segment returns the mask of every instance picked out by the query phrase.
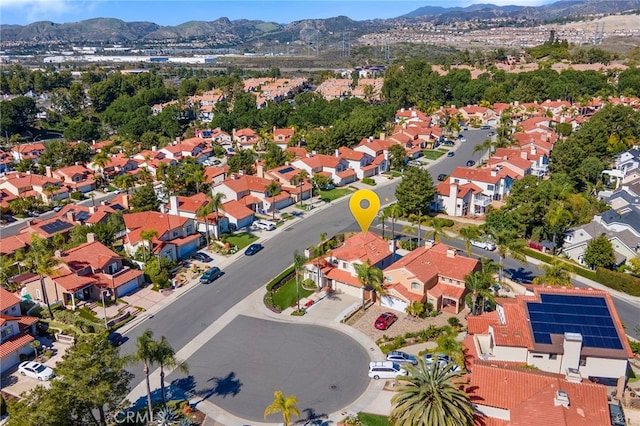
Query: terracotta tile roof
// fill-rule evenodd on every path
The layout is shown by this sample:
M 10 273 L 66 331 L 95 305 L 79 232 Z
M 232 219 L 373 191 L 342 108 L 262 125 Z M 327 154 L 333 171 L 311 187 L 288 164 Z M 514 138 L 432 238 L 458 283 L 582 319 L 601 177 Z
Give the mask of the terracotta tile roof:
M 423 295 L 410 292 L 408 289 L 399 283 L 396 283 L 389 286 L 384 287 L 391 291 L 395 291 L 405 298 L 405 300 L 423 302 Z
M 309 157 L 302 158 L 298 160 L 304 163 L 312 169 L 326 168 L 335 169 L 340 163 L 341 158 L 333 156 L 321 154 L 316 154 Z
M 347 284 L 358 287 L 363 287 L 357 277 L 346 271 L 336 268 L 332 268 L 329 272 L 325 274 L 327 278 Z
M 362 263 L 369 261 L 371 265 L 374 265 L 392 254 L 390 250 L 388 242 L 373 232 L 367 232 L 367 234 L 359 233 L 355 234 L 344 241 L 343 245 L 333 250 L 331 254 L 339 260 L 350 261 L 358 261 Z
M 65 251 L 60 259 L 63 262 L 73 271 L 78 271 L 90 265 L 94 271 L 104 269 L 114 260 L 123 258 L 98 241 L 95 241 L 82 244 L 78 246 Z
M 476 269 L 480 267 L 480 262 L 476 259 L 471 258 L 455 254 L 452 256 L 448 253 L 449 247 L 441 243 L 436 243 L 432 248 L 421 247 L 411 252 L 385 269 L 385 272 L 394 270 L 403 269 L 407 270 L 423 283 L 428 281 L 437 276 L 447 277 L 462 281 L 464 281 L 464 277 Z
M 232 177 L 228 177 L 222 184 L 223 184 L 236 193 L 240 193 L 246 191 L 252 191 L 257 192 L 264 193 L 266 188 L 271 182 L 271 180 L 255 176 L 245 175 L 233 175 Z
M 29 246 L 31 241 L 31 233 L 22 233 L 6 237 L 0 238 L 0 254 L 5 255 L 11 254 L 20 249 L 23 249 Z
M 222 209 L 226 214 L 238 220 L 240 220 L 250 216 L 254 214 L 254 211 L 250 209 L 240 202 L 235 200 L 231 200 L 223 204 Z
M 307 150 L 305 148 L 301 147 L 289 147 L 284 151 L 288 152 L 292 152 L 297 158 L 305 158 L 307 154 Z
M 186 212 L 195 213 L 202 207 L 209 205 L 209 200 L 204 193 L 197 193 L 193 195 L 188 197 L 181 196 L 177 196 L 178 211 L 182 211 Z
M 450 177 L 472 181 L 495 184 L 497 184 L 502 178 L 499 173 L 492 177 L 491 169 L 487 168 L 478 169 L 476 168 L 472 168 L 458 167 L 451 173 Z
M 355 170 L 351 169 L 347 169 L 339 173 L 338 171 L 336 174 L 337 176 L 343 179 L 349 177 L 356 176 L 356 174 Z
M 3 340 L 0 346 L 0 359 L 30 344 L 35 338 L 29 334 L 21 333 L 20 334 L 11 336 Z
M 444 296 L 458 300 L 462 297 L 466 290 L 466 287 L 455 286 L 440 282 L 432 288 L 427 292 L 437 298 Z
M 1 287 L 0 288 L 0 311 L 3 311 L 11 307 L 16 304 L 20 304 L 20 298 L 14 294 Z
M 55 276 L 51 277 L 54 282 L 69 292 L 74 292 L 79 290 L 90 285 L 92 285 L 96 282 L 94 278 L 90 276 L 79 276 L 73 273 L 61 276 Z
M 480 315 L 471 315 L 467 317 L 468 329 L 468 334 L 487 334 L 489 326 L 495 324 L 499 322 L 497 311 L 493 311 Z
M 144 275 L 143 271 L 131 268 L 127 268 L 113 275 L 106 274 L 102 273 L 91 275 L 96 281 L 96 285 L 103 288 L 117 288 L 135 279 Z
M 214 179 L 215 178 L 221 175 L 226 175 L 227 172 L 228 174 L 228 166 L 226 165 L 223 167 L 214 167 L 216 166 L 205 167 L 204 172 L 205 178 L 205 182 L 209 183 L 213 181 Z
M 21 316 L 19 317 L 18 318 L 18 324 L 20 325 L 21 329 L 28 327 L 39 321 L 39 318 L 30 316 Z
M 573 426 L 588 425 L 610 425 L 606 386 L 587 382 L 577 383 L 569 382 L 561 375 L 521 369 L 516 367 L 508 367 L 502 368 L 494 366 L 489 362 L 479 360 L 474 365 L 467 391 L 473 403 L 478 405 L 510 410 L 510 425 L 529 425 L 533 424 Z M 553 404 L 557 391 L 565 391 L 569 399 L 569 407 Z
M 126 228 L 131 231 L 128 235 L 129 240 L 132 244 L 140 240 L 140 233 L 146 230 L 152 229 L 158 232 L 158 239 L 168 231 L 184 226 L 189 220 L 189 218 L 173 215 L 150 211 L 147 212 L 127 213 L 123 215 Z M 137 233 L 132 231 L 138 231 Z
M 346 147 L 343 147 L 339 149 L 339 154 L 343 159 L 355 161 L 360 161 L 365 155 L 364 153 L 359 151 L 355 151 L 351 149 Z

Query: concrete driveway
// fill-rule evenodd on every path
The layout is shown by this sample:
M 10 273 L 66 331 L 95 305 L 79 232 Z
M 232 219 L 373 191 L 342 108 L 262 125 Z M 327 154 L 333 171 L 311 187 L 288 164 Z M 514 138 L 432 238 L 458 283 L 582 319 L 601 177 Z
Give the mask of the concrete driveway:
M 166 381 L 188 394 L 211 402 L 225 411 L 241 418 L 259 422 L 264 421 L 263 411 L 273 400 L 274 390 L 281 390 L 287 395 L 294 395 L 298 398 L 300 411 L 313 412 L 316 416 L 328 415 L 347 406 L 364 392 L 370 381 L 366 373 L 370 355 L 360 344 L 350 337 L 334 329 L 312 325 L 279 322 L 268 319 L 239 315 L 189 358 L 190 376 L 186 378 L 181 373 L 171 373 Z M 353 374 L 359 370 L 363 374 Z

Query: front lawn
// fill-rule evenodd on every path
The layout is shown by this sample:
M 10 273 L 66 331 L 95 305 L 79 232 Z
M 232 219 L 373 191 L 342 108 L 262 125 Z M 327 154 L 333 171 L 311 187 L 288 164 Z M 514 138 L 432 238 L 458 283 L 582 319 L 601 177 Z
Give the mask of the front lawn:
M 362 426 L 388 426 L 391 424 L 388 419 L 388 417 L 368 413 L 358 412 L 358 418 Z
M 281 311 L 282 311 L 296 303 L 296 281 L 295 274 L 292 278 L 279 288 L 277 292 L 274 293 L 272 299 L 275 306 Z M 314 290 L 307 290 L 300 286 L 299 294 L 301 299 L 302 299 L 312 294 Z M 300 281 L 302 282 L 302 277 L 300 277 Z
M 443 154 L 444 153 L 438 150 L 423 150 L 423 156 L 428 159 L 431 160 L 435 160 L 442 156 Z
M 232 246 L 236 246 L 238 250 L 241 250 L 249 245 L 258 239 L 258 237 L 250 233 L 246 232 L 241 233 L 232 235 L 226 237 L 226 241 Z
M 346 188 L 335 188 L 331 190 L 320 190 L 320 197 L 322 200 L 330 202 L 349 194 L 353 192 L 353 190 Z

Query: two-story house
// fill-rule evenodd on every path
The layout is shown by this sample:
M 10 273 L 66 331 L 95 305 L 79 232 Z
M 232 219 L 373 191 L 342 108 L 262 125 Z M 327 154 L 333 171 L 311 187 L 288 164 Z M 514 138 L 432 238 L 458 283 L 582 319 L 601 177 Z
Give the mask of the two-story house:
M 335 186 L 343 186 L 355 181 L 357 177 L 355 170 L 350 169 L 347 161 L 339 157 L 321 154 L 315 154 L 311 153 L 304 157 L 296 160 L 291 164 L 300 169 L 306 170 L 310 177 L 316 174 L 323 174 L 330 178 Z
M 608 229 L 600 223 L 593 221 L 589 223 L 572 228 L 565 232 L 562 250 L 562 254 L 585 266 L 584 255 L 588 246 L 592 239 L 602 235 L 606 236 L 614 250 L 616 265 L 621 265 L 633 258 L 637 258 L 640 247 L 640 238 L 627 229 L 619 230 L 612 230 Z
M 378 168 L 376 164 L 374 164 L 374 157 L 365 152 L 355 150 L 345 147 L 343 147 L 336 151 L 336 156 L 341 158 L 347 162 L 349 168 L 354 170 L 358 179 L 362 179 L 366 177 L 372 177 L 378 174 Z
M 480 270 L 481 266 L 480 262 L 476 259 L 459 255 L 456 250 L 440 243 L 417 248 L 385 269 L 384 273 L 387 296 L 382 298 L 382 304 L 396 310 L 404 312 L 405 308 L 412 302 L 431 303 L 435 310 L 444 310 L 458 314 L 464 307 L 464 297 L 466 293 L 465 277 L 471 273 Z
M 51 170 L 50 166 L 46 166 L 46 173 L 48 177 L 61 180 L 65 185 L 78 192 L 86 193 L 96 189 L 96 184 L 91 170 L 81 165 L 74 165 L 61 168 L 55 170 Z
M 15 197 L 24 198 L 34 197 L 40 199 L 45 203 L 50 203 L 65 199 L 69 197 L 69 189 L 60 179 L 56 179 L 49 177 L 31 173 L 11 172 L 0 179 L 0 190 L 4 190 Z
M 317 284 L 318 288 L 328 287 L 337 292 L 348 294 L 365 300 L 373 297 L 370 289 L 364 288 L 358 279 L 356 267 L 368 261 L 370 265 L 383 269 L 393 263 L 394 255 L 391 245 L 394 242 L 388 242 L 373 232 L 367 232 L 366 234 L 358 233 L 345 240 L 342 245 L 327 253 L 323 258 L 313 260 L 305 264 L 304 279 L 311 279 Z
M 36 335 L 35 325 L 39 319 L 33 317 L 21 315 L 20 303 L 21 299 L 14 294 L 0 287 L 0 373 L 3 373 L 16 365 L 20 362 L 20 355 L 27 355 L 33 352 L 30 343 L 36 339 L 32 336 Z
M 496 311 L 476 316 L 468 316 L 468 332 L 470 336 L 464 343 L 471 356 L 488 361 L 505 361 L 529 365 L 543 371 L 560 374 L 570 374 L 579 379 L 589 379 L 599 381 L 614 380 L 626 375 L 629 359 L 633 356 L 623 327 L 609 292 L 593 289 L 547 287 L 535 286 L 532 295 L 518 295 L 514 298 L 496 298 Z
M 295 128 L 276 128 L 274 125 L 273 132 L 273 139 L 275 144 L 283 150 L 286 150 L 295 132 Z
M 301 170 L 291 165 L 287 164 L 265 171 L 263 164 L 258 164 L 256 168 L 258 177 L 264 177 L 264 178 L 278 181 L 282 189 L 290 193 L 295 203 L 298 203 L 302 200 L 310 199 L 313 195 L 313 187 L 308 178 L 304 179 L 300 178 Z
M 188 197 L 178 196 L 169 196 L 169 214 L 190 218 L 195 220 L 199 232 L 203 233 L 207 232 L 219 239 L 220 234 L 229 232 L 229 220 L 223 215 L 222 211 L 217 212 L 211 211 L 204 217 L 201 209 L 205 209 L 210 204 L 211 200 L 203 193 L 198 193 Z
M 15 146 L 11 148 L 11 153 L 15 162 L 17 163 L 23 160 L 33 160 L 36 164 L 40 157 L 46 148 L 44 144 L 40 142 L 34 142 L 36 143 L 20 144 Z
M 213 188 L 214 193 L 223 193 L 228 201 L 234 200 L 239 201 L 252 210 L 256 212 L 260 212 L 264 213 L 275 210 L 279 210 L 292 204 L 293 200 L 290 193 L 284 190 L 281 190 L 282 186 L 278 182 L 279 193 L 272 194 L 267 191 L 267 187 L 273 182 L 277 181 L 256 176 L 232 174 L 227 179 Z
M 252 129 L 248 128 L 244 128 L 239 130 L 233 129 L 232 136 L 232 143 L 240 149 L 251 149 L 257 152 L 260 139 L 259 135 Z
M 132 257 L 140 247 L 145 247 L 156 255 L 163 256 L 175 261 L 186 258 L 198 248 L 201 237 L 197 230 L 193 219 L 186 217 L 150 211 L 145 212 L 127 213 L 123 215 L 126 231 L 124 247 Z M 146 231 L 154 231 L 158 234 L 149 240 L 142 238 Z

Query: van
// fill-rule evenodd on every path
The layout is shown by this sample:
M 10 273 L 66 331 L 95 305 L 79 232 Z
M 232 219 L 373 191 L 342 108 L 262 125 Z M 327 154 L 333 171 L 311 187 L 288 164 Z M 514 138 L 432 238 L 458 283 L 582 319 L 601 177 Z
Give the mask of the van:
M 487 241 L 483 241 L 471 240 L 470 242 L 472 246 L 484 249 L 490 251 L 492 251 L 496 249 L 496 245 L 494 243 Z
M 370 362 L 368 375 L 372 378 L 377 380 L 381 378 L 384 379 L 394 379 L 400 376 L 404 376 L 409 375 L 407 371 L 399 366 L 396 362 L 388 361 L 381 361 L 379 362 Z
M 263 220 L 259 220 L 254 222 L 254 225 L 257 229 L 269 231 L 275 230 L 275 225 L 271 222 Z

